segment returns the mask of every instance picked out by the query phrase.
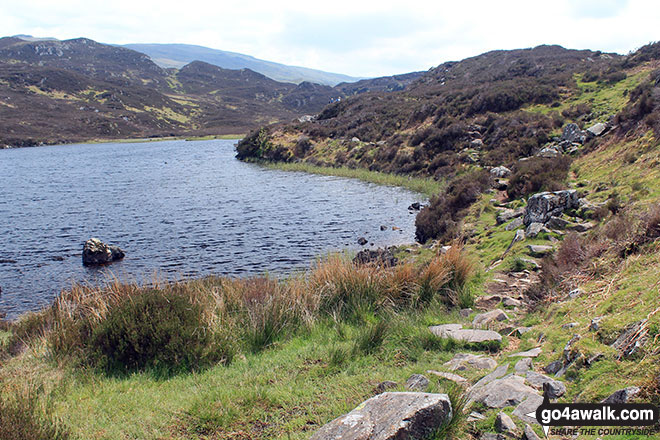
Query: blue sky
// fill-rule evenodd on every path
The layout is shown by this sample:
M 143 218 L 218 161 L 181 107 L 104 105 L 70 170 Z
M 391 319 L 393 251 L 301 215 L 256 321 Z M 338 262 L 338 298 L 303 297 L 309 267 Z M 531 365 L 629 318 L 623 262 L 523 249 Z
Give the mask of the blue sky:
M 4 2 L 0 7 L 0 20 L 5 35 L 26 34 L 64 39 L 84 36 L 104 43 L 186 43 L 243 53 L 267 60 L 359 76 L 379 76 L 427 69 L 445 61 L 458 60 L 491 50 L 530 47 L 541 44 L 559 44 L 569 48 L 602 50 L 624 54 L 660 37 L 660 3 L 655 0 L 620 0 L 488 1 L 465 0 L 445 1 L 358 1 L 336 0 L 320 3 L 298 0 L 277 1 L 123 0 L 104 1 L 90 0 L 27 0 L 23 2 Z

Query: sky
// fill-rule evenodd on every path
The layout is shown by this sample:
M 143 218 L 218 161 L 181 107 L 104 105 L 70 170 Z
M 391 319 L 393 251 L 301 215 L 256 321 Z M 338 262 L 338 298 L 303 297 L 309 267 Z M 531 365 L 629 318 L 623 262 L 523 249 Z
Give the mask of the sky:
M 120 44 L 135 43 L 178 43 L 193 44 L 250 55 L 266 60 L 363 77 L 375 77 L 428 69 L 446 61 L 459 60 L 491 50 L 524 48 L 544 44 L 558 44 L 567 48 L 600 50 L 625 54 L 660 38 L 660 3 L 656 0 L 520 0 L 388 1 L 335 0 L 322 2 L 295 0 L 278 1 L 222 0 L 103 0 L 34 0 L 14 1 L 5 0 L 0 5 L 0 21 L 5 36 L 20 34 L 63 39 L 85 37 L 104 43 Z

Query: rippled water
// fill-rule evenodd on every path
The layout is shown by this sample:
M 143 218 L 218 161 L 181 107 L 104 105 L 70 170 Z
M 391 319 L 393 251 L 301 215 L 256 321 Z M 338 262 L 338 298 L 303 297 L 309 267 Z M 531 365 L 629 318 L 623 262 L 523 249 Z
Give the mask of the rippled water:
M 309 266 L 314 257 L 330 251 L 348 248 L 357 249 L 357 237 L 364 236 L 376 246 L 414 241 L 414 218 L 406 208 L 420 197 L 404 189 L 380 186 L 349 179 L 267 169 L 235 160 L 234 141 L 193 141 L 176 141 L 89 145 L 75 145 L 9 150 L 0 150 L 0 289 L 0 310 L 13 317 L 22 312 L 42 307 L 73 282 L 100 282 L 108 277 L 108 270 L 123 280 L 149 280 L 156 271 L 161 277 L 176 278 L 210 274 L 239 275 L 269 272 L 281 273 Z M 102 268 L 86 268 L 81 265 L 82 244 L 91 236 L 119 246 L 128 254 L 124 260 Z

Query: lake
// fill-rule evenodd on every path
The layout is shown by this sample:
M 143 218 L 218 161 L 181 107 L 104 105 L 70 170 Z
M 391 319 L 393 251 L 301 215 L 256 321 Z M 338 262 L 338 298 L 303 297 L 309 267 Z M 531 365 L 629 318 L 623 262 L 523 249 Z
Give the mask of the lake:
M 422 196 L 400 188 L 380 186 L 351 179 L 275 170 L 235 160 L 235 140 L 185 141 L 158 142 L 87 144 L 0 150 L 0 220 L 0 311 L 12 318 L 25 311 L 38 309 L 50 303 L 60 291 L 75 282 L 99 284 L 113 275 L 124 281 L 147 282 L 157 273 L 159 278 L 176 279 L 213 274 L 235 276 L 265 273 L 283 274 L 310 266 L 316 257 L 333 251 L 361 249 L 356 240 L 364 235 L 374 247 L 414 242 L 414 217 L 406 208 Z M 126 252 L 126 259 L 104 267 L 83 267 L 81 257 L 83 243 L 92 236 L 119 246 Z

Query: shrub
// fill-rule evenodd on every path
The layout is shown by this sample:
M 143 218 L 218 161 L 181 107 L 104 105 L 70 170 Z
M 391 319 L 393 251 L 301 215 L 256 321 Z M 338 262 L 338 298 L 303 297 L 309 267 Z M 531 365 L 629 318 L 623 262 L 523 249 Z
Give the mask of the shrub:
M 521 197 L 526 197 L 532 194 L 542 191 L 556 191 L 564 188 L 571 162 L 569 157 L 563 156 L 557 159 L 541 158 L 532 158 L 526 161 L 518 162 L 514 168 L 513 173 L 510 179 L 507 193 L 510 199 L 515 199 Z
M 416 239 L 423 243 L 430 239 L 439 239 L 445 241 L 449 241 L 457 237 L 460 232 L 460 220 L 465 216 L 465 209 L 475 202 L 486 189 L 490 187 L 491 179 L 489 173 L 482 169 L 474 169 L 454 178 L 444 192 L 431 199 L 431 203 L 420 212 L 416 219 Z
M 228 357 L 228 353 L 218 348 L 215 336 L 206 326 L 202 319 L 201 306 L 193 304 L 184 296 L 153 290 L 149 290 L 134 297 L 126 299 L 113 308 L 91 333 L 92 363 L 109 372 L 122 373 L 152 369 L 170 372 L 185 370 L 193 370 Z

